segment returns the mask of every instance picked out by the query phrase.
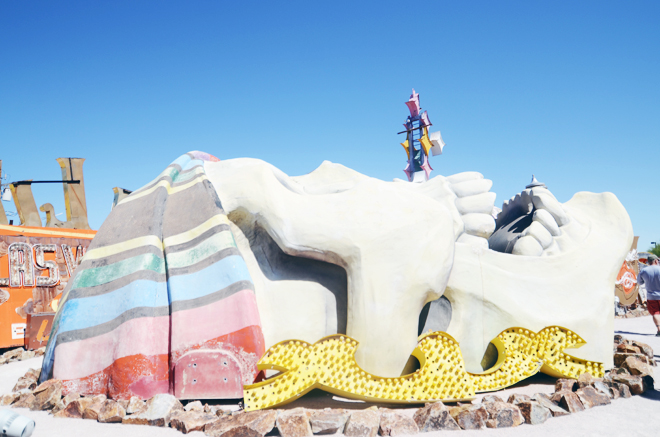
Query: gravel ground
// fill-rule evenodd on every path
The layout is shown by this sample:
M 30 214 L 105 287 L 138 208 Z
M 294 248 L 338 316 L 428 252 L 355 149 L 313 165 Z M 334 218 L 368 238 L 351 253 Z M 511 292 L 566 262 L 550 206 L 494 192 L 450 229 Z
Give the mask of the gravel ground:
M 656 422 L 660 408 L 660 383 L 656 381 L 655 390 L 629 399 L 620 399 L 607 406 L 599 407 L 576 414 L 550 419 L 544 424 L 535 426 L 523 425 L 516 428 L 492 429 L 477 431 L 461 431 L 459 435 L 470 436 L 589 436 L 660 436 L 660 424 Z M 25 409 L 14 409 L 18 413 L 30 417 L 37 423 L 33 437 L 112 436 L 120 434 L 124 437 L 172 436 L 183 435 L 173 429 L 133 425 L 103 424 L 91 420 L 57 419 L 45 412 L 36 412 Z M 631 319 L 615 319 L 615 332 L 631 339 L 635 339 L 648 344 L 654 349 L 656 360 L 660 360 L 660 337 L 655 337 L 655 328 L 650 316 Z M 23 375 L 29 368 L 41 367 L 41 357 L 0 366 L 0 393 L 9 393 L 19 377 Z M 286 406 L 290 408 L 300 407 L 317 408 L 331 407 L 348 408 L 364 408 L 365 404 L 345 401 L 318 391 Z M 506 400 L 511 393 L 533 394 L 539 392 L 552 393 L 554 386 L 554 379 L 543 375 L 537 375 L 508 389 L 495 393 Z M 446 431 L 424 434 L 429 437 L 446 435 Z M 187 434 L 194 437 L 204 436 L 201 432 Z M 412 410 L 407 406 L 406 411 L 412 414 Z

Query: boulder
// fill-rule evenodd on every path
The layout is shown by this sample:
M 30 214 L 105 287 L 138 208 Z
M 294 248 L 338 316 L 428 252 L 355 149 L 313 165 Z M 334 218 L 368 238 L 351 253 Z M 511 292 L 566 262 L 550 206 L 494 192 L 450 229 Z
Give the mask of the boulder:
M 548 420 L 552 415 L 550 410 L 539 403 L 538 401 L 520 401 L 517 405 L 524 419 L 525 423 L 533 425 L 541 424 Z
M 482 404 L 488 413 L 488 418 L 485 425 L 489 428 L 496 428 L 515 427 L 525 422 L 524 419 L 519 409 L 516 405 L 511 404 L 501 401 L 495 401 L 491 402 L 485 403 Z
M 239 426 L 232 428 L 225 432 L 221 434 L 217 434 L 218 436 L 227 437 L 264 437 L 264 435 L 247 426 Z
M 126 414 L 138 414 L 146 411 L 147 407 L 145 402 L 139 398 L 134 396 L 129 399 L 128 405 L 126 408 Z
M 649 345 L 635 340 L 631 340 L 630 342 L 633 346 L 637 347 L 640 351 L 642 353 L 650 359 L 648 360 L 654 360 L 654 352 L 653 350 Z
M 35 356 L 37 357 L 42 356 L 44 355 L 46 350 L 46 346 L 43 346 L 35 350 Z
M 30 368 L 24 375 L 24 377 L 29 378 L 31 378 L 37 381 L 40 375 L 41 369 L 41 368 L 36 369 L 34 368 Z
M 313 435 L 307 414 L 304 408 L 296 408 L 291 410 L 284 410 L 279 412 L 276 422 L 279 433 L 283 437 L 296 437 L 311 436 Z
M 26 392 L 22 394 L 21 394 L 18 400 L 15 401 L 11 406 L 14 408 L 30 408 L 35 400 L 35 396 L 30 392 Z
M 632 395 L 630 389 L 627 385 L 623 384 L 617 384 L 616 390 L 619 392 L 619 396 L 622 398 L 630 398 Z
M 558 379 L 555 384 L 555 392 L 566 391 L 575 391 L 577 388 L 577 380 L 573 379 Z
M 126 414 L 125 408 L 118 402 L 111 400 L 106 400 L 103 405 L 98 414 L 98 421 L 102 423 L 121 423 Z
M 653 387 L 652 383 L 653 379 L 649 376 L 629 375 L 624 375 L 620 374 L 618 375 L 613 375 L 612 380 L 617 383 L 624 384 L 628 386 L 632 394 L 639 395 L 643 393 L 648 389 L 649 385 Z M 651 384 L 647 384 L 649 379 L 650 379 Z
M 35 388 L 33 393 L 35 397 L 35 399 L 31 407 L 32 410 L 47 410 L 55 407 L 62 397 L 62 384 L 60 380 L 56 379 L 53 379 L 46 381 Z
M 34 390 L 37 386 L 37 379 L 23 376 L 19 378 L 12 390 L 14 392 L 18 392 L 26 389 L 30 390 Z
M 482 398 L 481 403 L 500 402 L 504 402 L 504 400 L 498 396 L 496 395 L 486 395 Z
M 622 335 L 616 334 L 618 335 L 614 335 L 614 344 L 615 346 L 625 341 L 624 337 Z
M 76 399 L 80 399 L 80 395 L 77 393 L 70 393 L 60 400 L 51 411 L 52 415 L 63 409 L 71 402 Z
M 592 386 L 594 382 L 595 382 L 601 379 L 595 378 L 588 372 L 580 375 L 577 380 L 578 388 L 586 387 L 588 386 Z
M 641 353 L 637 354 L 621 353 L 616 353 L 613 358 L 615 367 L 624 367 L 623 365 L 627 358 L 634 357 L 646 364 L 653 365 L 651 360 L 645 355 Z
M 85 408 L 91 403 L 92 399 L 90 398 L 82 398 L 73 400 L 66 405 L 66 407 L 54 414 L 54 417 L 63 418 L 76 418 L 81 419 L 83 415 Z
M 627 369 L 631 375 L 639 375 L 644 376 L 648 375 L 653 376 L 653 369 L 649 362 L 648 358 L 644 355 L 632 355 L 627 357 L 620 367 Z
M 18 359 L 21 361 L 27 360 L 35 357 L 35 351 L 23 351 Z
M 170 426 L 185 434 L 195 431 L 203 431 L 206 425 L 212 423 L 218 419 L 216 415 L 202 412 L 204 411 L 191 410 L 187 411 L 183 410 L 181 411 L 174 411 L 170 417 Z
M 320 410 L 312 412 L 309 419 L 313 434 L 330 434 L 343 433 L 346 424 L 351 414 L 345 410 L 339 409 L 327 409 L 325 410 Z
M 488 418 L 488 413 L 482 404 L 468 404 L 466 405 L 462 405 L 455 407 L 449 409 L 451 416 L 462 429 L 486 429 L 486 422 Z
M 130 415 L 125 417 L 121 423 L 157 426 L 168 426 L 170 422 L 170 417 L 173 412 L 183 410 L 183 406 L 174 396 L 167 394 L 158 394 L 147 401 L 146 408 L 143 412 Z
M 575 413 L 583 411 L 584 407 L 581 402 L 578 396 L 574 392 L 570 391 L 561 391 L 556 393 L 551 397 L 551 401 L 556 402 L 558 406 L 562 408 L 571 413 Z
M 235 415 L 224 415 L 212 423 L 206 425 L 204 430 L 207 435 L 215 437 L 221 436 L 235 428 L 248 428 L 252 430 L 257 434 L 262 436 L 272 431 L 275 425 L 276 419 L 278 415 L 276 410 L 259 410 L 247 412 L 239 412 Z
M 106 395 L 98 395 L 90 398 L 91 402 L 87 405 L 83 413 L 83 419 L 98 420 L 99 413 L 107 399 Z
M 521 402 L 531 401 L 531 397 L 523 394 L 514 394 L 510 395 L 507 402 L 516 405 Z
M 16 359 L 20 357 L 24 351 L 25 350 L 21 347 L 5 352 L 2 356 L 8 360 Z
M 617 353 L 634 354 L 640 354 L 641 350 L 637 347 L 626 343 L 621 343 L 617 345 L 616 349 Z
M 380 425 L 380 415 L 377 411 L 368 409 L 366 410 L 359 410 L 353 412 L 348 420 L 343 434 L 348 437 L 373 437 L 377 435 Z
M 384 436 L 390 436 L 413 435 L 419 433 L 419 429 L 414 420 L 411 418 L 397 411 L 389 409 L 380 409 L 381 416 L 379 430 L 379 435 Z
M 428 404 L 423 408 L 419 409 L 414 415 L 413 419 L 421 432 L 428 432 L 446 430 L 461 430 L 455 419 L 451 415 L 449 409 L 441 402 L 436 402 L 434 403 Z
M 20 398 L 21 394 L 21 393 L 17 392 L 14 392 L 0 396 L 0 406 L 6 406 L 10 405 L 15 402 Z
M 611 403 L 610 398 L 608 394 L 601 393 L 592 387 L 589 386 L 578 389 L 575 393 L 579 398 L 581 402 L 585 409 L 592 408 L 596 406 L 606 405 Z
M 630 375 L 629 371 L 628 370 L 623 368 L 615 367 L 610 371 L 610 375 Z
M 184 408 L 185 411 L 195 411 L 202 412 L 204 411 L 204 407 L 201 401 L 193 401 L 195 402 L 190 402 L 185 405 Z

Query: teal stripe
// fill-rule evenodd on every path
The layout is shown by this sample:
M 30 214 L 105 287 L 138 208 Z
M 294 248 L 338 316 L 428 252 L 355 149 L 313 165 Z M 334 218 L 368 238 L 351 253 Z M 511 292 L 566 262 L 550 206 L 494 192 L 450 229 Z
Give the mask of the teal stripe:
M 151 270 L 157 273 L 165 274 L 165 263 L 163 259 L 153 254 L 148 253 L 120 261 L 106 266 L 82 270 L 76 277 L 72 285 L 71 289 L 77 288 L 98 286 L 142 270 Z

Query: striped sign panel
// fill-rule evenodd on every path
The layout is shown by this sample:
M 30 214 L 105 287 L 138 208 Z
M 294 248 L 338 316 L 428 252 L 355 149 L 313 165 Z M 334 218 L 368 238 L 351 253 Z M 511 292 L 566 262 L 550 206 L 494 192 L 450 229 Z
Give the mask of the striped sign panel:
M 98 232 L 65 292 L 54 321 L 40 380 L 55 378 L 62 380 L 66 391 L 84 394 L 104 394 L 113 399 L 127 399 L 134 395 L 145 399 L 160 393 L 171 393 L 183 398 L 203 393 L 206 398 L 242 397 L 242 384 L 251 384 L 258 373 L 256 364 L 264 352 L 264 341 L 252 282 L 245 263 L 237 247 L 227 219 L 215 190 L 205 173 L 204 163 L 218 159 L 202 152 L 191 152 L 180 157 L 154 180 L 121 201 L 112 211 Z M 185 386 L 184 379 L 197 382 L 197 377 L 186 374 L 198 365 L 220 365 L 225 373 L 207 372 L 203 390 Z M 176 370 L 183 362 L 191 369 Z

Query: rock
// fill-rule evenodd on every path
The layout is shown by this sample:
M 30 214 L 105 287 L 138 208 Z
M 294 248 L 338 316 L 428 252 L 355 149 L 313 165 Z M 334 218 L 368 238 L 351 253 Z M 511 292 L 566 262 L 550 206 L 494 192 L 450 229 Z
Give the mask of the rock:
M 0 365 L 3 365 L 8 363 L 9 362 L 9 358 L 5 358 L 4 356 L 0 356 Z
M 374 410 L 359 410 L 353 412 L 348 420 L 343 434 L 348 437 L 373 437 L 377 435 L 380 424 L 380 414 Z
M 35 357 L 35 352 L 33 351 L 24 351 L 22 353 L 18 359 L 21 361 L 27 360 Z
M 146 410 L 140 413 L 127 416 L 122 420 L 122 423 L 157 426 L 168 426 L 170 422 L 170 417 L 173 412 L 183 410 L 183 406 L 174 396 L 167 394 L 157 394 L 146 402 Z
M 144 401 L 137 397 L 134 396 L 129 399 L 128 405 L 126 409 L 126 414 L 138 414 L 146 411 L 147 407 Z
M 566 390 L 569 391 L 573 391 L 577 389 L 577 380 L 573 379 L 558 379 L 555 384 L 555 392 L 558 392 Z
M 0 397 L 0 406 L 6 406 L 10 405 L 19 399 L 21 395 L 22 394 L 17 392 L 14 392 L 7 394 Z
M 29 390 L 34 390 L 37 386 L 36 378 L 31 378 L 23 376 L 24 377 L 20 377 L 15 385 L 12 390 L 14 392 L 18 392 L 22 390 L 28 389 Z
M 105 403 L 108 398 L 104 395 L 99 395 L 89 398 L 92 401 L 87 405 L 83 413 L 82 419 L 98 420 L 98 416 Z
M 488 413 L 488 418 L 485 425 L 489 428 L 497 428 L 514 427 L 518 426 L 524 422 L 524 418 L 517 406 L 501 401 L 495 401 L 491 402 L 485 403 L 482 404 Z
M 639 375 L 644 376 L 649 375 L 653 376 L 653 369 L 650 365 L 646 356 L 642 355 L 638 355 L 636 356 L 628 356 L 625 360 L 621 365 L 621 367 L 627 369 L 631 375 Z
M 616 334 L 618 335 L 614 335 L 614 344 L 616 345 L 623 342 L 624 341 L 624 337 L 621 335 Z
M 51 379 L 41 384 L 34 389 L 35 400 L 31 408 L 33 410 L 47 410 L 55 407 L 62 397 L 62 384 L 60 380 L 56 379 Z
M 278 431 L 282 437 L 294 437 L 313 436 L 308 417 L 304 409 L 305 408 L 297 408 L 290 410 L 281 410 L 276 420 Z
M 276 419 L 278 415 L 276 410 L 256 410 L 258 411 L 240 412 L 236 415 L 226 416 L 222 416 L 214 422 L 206 425 L 204 430 L 207 435 L 216 437 L 222 435 L 236 428 L 249 428 L 261 436 L 271 432 L 275 425 Z
M 202 412 L 204 411 L 204 407 L 201 401 L 193 401 L 195 402 L 190 402 L 185 405 L 184 408 L 185 411 L 195 411 Z
M 584 407 L 581 402 L 578 396 L 574 392 L 570 391 L 561 391 L 555 393 L 550 399 L 558 404 L 557 405 L 571 413 L 576 413 L 584 410 Z
M 616 353 L 613 358 L 614 360 L 614 365 L 617 367 L 624 367 L 623 365 L 627 358 L 634 357 L 646 364 L 652 365 L 652 361 L 645 355 L 641 353 L 637 354 L 621 353 Z
M 650 359 L 648 360 L 654 360 L 654 352 L 652 348 L 647 344 L 639 342 L 635 340 L 631 340 L 631 344 L 639 349 L 641 353 L 642 353 Z
M 63 409 L 54 414 L 54 417 L 67 418 L 77 418 L 82 419 L 83 414 L 85 409 L 90 405 L 93 400 L 92 398 L 81 398 L 79 399 L 73 400 Z
M 486 395 L 482 398 L 481 403 L 498 402 L 504 402 L 504 400 L 498 396 L 494 395 Z
M 617 384 L 616 388 L 621 398 L 630 398 L 632 395 L 630 390 L 628 386 L 624 384 Z
M 328 434 L 343 433 L 347 421 L 351 414 L 346 411 L 341 409 L 329 409 L 325 410 L 314 411 L 310 416 L 309 419 L 313 434 Z
M 622 343 L 617 345 L 616 349 L 617 353 L 634 354 L 639 354 L 642 352 L 641 351 L 638 347 L 630 345 L 626 343 Z
M 222 434 L 217 434 L 218 436 L 227 437 L 263 437 L 263 435 L 252 429 L 247 426 L 237 426 L 229 430 Z
M 629 388 L 631 393 L 638 395 L 643 393 L 647 390 L 649 386 L 653 387 L 652 382 L 653 378 L 649 376 L 629 375 L 620 375 L 614 375 L 612 379 L 615 382 L 627 385 Z M 651 385 L 647 382 L 650 378 Z
M 386 409 L 380 409 L 381 416 L 380 420 L 379 435 L 384 436 L 414 435 L 418 433 L 419 429 L 414 420 L 411 418 L 394 410 Z
M 516 405 L 521 402 L 531 401 L 531 397 L 523 394 L 514 394 L 510 395 L 507 402 Z
M 540 404 L 538 401 L 520 401 L 517 405 L 524 419 L 525 423 L 533 425 L 544 423 L 548 418 L 552 417 L 551 411 L 547 408 Z
M 608 386 L 605 382 L 601 381 L 594 381 L 592 385 L 590 386 L 600 393 L 604 394 L 613 399 L 612 388 Z M 618 398 L 618 394 L 617 392 L 617 396 Z
M 20 347 L 6 352 L 2 355 L 3 357 L 8 359 L 9 360 L 17 358 L 19 358 L 24 351 L 24 349 Z
M 630 375 L 629 371 L 626 369 L 621 368 L 617 368 L 615 367 L 610 371 L 610 375 Z
M 580 375 L 577 380 L 578 388 L 592 386 L 594 382 L 598 380 L 598 379 L 593 377 L 590 373 L 587 372 Z
M 63 409 L 71 402 L 76 399 L 80 399 L 80 395 L 77 393 L 70 393 L 60 400 L 51 411 L 54 414 Z
M 125 408 L 118 402 L 111 400 L 106 400 L 103 405 L 98 414 L 98 421 L 102 423 L 121 423 L 126 414 Z
M 14 408 L 30 408 L 35 400 L 35 396 L 31 393 L 27 392 L 20 395 L 19 399 L 12 404 L 11 406 Z
M 419 409 L 414 415 L 414 420 L 420 431 L 421 432 L 428 432 L 444 430 L 461 430 L 455 419 L 451 415 L 449 409 L 441 402 L 436 402 L 434 403 L 428 404 L 423 408 Z
M 35 356 L 39 357 L 44 355 L 46 350 L 46 346 L 43 346 L 35 350 Z
M 600 393 L 592 387 L 587 386 L 582 388 L 578 389 L 575 393 L 579 398 L 581 402 L 585 409 L 592 408 L 596 406 L 606 405 L 611 403 L 609 395 Z
M 471 405 L 470 403 L 466 405 L 461 405 L 457 407 L 453 407 L 449 409 L 451 415 L 461 429 L 486 429 L 486 422 L 488 418 L 488 413 L 482 404 Z
M 185 434 L 195 431 L 203 431 L 205 426 L 217 420 L 217 416 L 213 414 L 205 413 L 203 411 L 191 410 L 187 411 L 177 411 L 173 412 L 170 418 L 170 426 Z
M 24 375 L 24 377 L 33 379 L 36 381 L 38 380 L 41 370 L 41 368 L 36 369 L 32 368 L 30 368 Z

